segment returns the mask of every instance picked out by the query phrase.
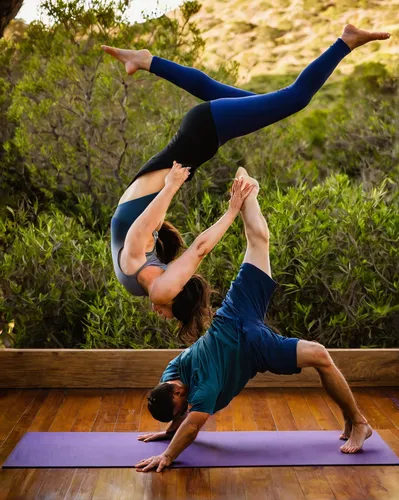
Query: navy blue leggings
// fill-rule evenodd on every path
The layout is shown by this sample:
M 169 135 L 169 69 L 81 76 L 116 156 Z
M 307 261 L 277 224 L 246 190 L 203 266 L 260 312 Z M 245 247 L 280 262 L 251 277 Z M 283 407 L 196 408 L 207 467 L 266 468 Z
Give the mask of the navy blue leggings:
M 197 97 L 205 101 L 210 101 L 211 109 L 220 145 L 233 138 L 245 135 L 279 121 L 297 112 L 307 106 L 316 92 L 320 89 L 342 59 L 351 51 L 342 39 L 338 38 L 336 42 L 314 61 L 304 69 L 293 84 L 280 90 L 266 94 L 256 94 L 217 82 L 201 71 L 194 68 L 186 67 L 170 61 L 154 56 L 151 66 L 150 71 L 182 88 Z

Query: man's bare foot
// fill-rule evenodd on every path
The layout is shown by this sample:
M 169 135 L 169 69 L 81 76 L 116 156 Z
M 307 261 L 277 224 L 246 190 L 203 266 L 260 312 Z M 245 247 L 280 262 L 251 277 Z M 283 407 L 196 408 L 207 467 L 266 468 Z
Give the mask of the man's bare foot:
M 235 177 L 240 178 L 244 178 L 244 181 L 248 184 L 253 185 L 255 186 L 251 192 L 248 196 L 248 198 L 253 197 L 255 197 L 256 198 L 259 192 L 259 184 L 257 180 L 251 177 L 247 174 L 242 175 L 242 174 L 238 176 Z
M 372 429 L 370 425 L 366 422 L 353 422 L 352 427 L 352 431 L 349 440 L 340 448 L 343 453 L 355 453 L 359 451 L 362 447 L 365 440 L 369 438 L 372 434 Z
M 343 433 L 340 435 L 340 439 L 343 440 L 348 440 L 351 434 L 352 428 L 352 424 L 350 419 L 349 418 L 345 418 L 345 424 Z
M 358 29 L 353 25 L 349 24 L 345 26 L 341 39 L 348 45 L 348 47 L 352 50 L 371 41 L 378 40 L 384 40 L 390 38 L 390 33 L 384 32 L 370 32 L 363 30 Z
M 238 168 L 235 175 L 236 178 L 240 178 L 239 177 L 244 175 L 249 176 L 249 175 L 245 168 L 241 167 L 238 167 Z
M 142 69 L 149 71 L 151 65 L 152 57 L 151 53 L 147 49 L 139 50 L 129 50 L 116 48 L 103 45 L 101 47 L 104 51 L 117 59 L 122 62 L 125 66 L 126 71 L 129 75 L 133 75 L 137 70 Z

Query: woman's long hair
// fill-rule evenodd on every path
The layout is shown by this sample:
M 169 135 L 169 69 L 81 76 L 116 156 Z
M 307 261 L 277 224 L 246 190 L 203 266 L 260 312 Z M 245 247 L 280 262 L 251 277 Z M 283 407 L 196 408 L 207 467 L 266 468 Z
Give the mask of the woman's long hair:
M 210 299 L 212 289 L 208 281 L 199 274 L 195 274 L 190 279 L 178 295 L 173 299 L 172 306 L 172 311 L 175 317 L 180 321 L 181 325 L 179 336 L 182 341 L 189 344 L 196 341 L 210 324 L 212 317 L 212 313 Z
M 167 264 L 176 258 L 185 245 L 182 237 L 179 231 L 168 221 L 164 221 L 158 233 L 158 238 L 156 244 L 156 251 L 159 258 L 163 263 Z
M 212 316 L 210 301 L 212 289 L 208 281 L 199 274 L 195 274 L 190 279 L 178 295 L 173 300 L 172 307 L 172 311 L 176 319 L 180 322 L 181 326 L 179 333 L 179 338 L 185 343 L 191 343 L 197 340 L 210 323 Z M 174 260 L 185 246 L 183 239 L 179 231 L 169 221 L 164 221 L 158 233 L 158 239 L 156 245 L 156 249 L 159 259 L 166 264 Z

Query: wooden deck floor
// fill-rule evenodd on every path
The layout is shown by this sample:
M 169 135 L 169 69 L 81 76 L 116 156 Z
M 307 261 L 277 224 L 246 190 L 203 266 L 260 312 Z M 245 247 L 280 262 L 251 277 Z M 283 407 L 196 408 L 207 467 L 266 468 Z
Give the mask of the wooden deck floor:
M 363 466 L 359 467 L 295 467 L 211 469 L 170 469 L 161 474 L 152 473 L 148 474 L 138 473 L 133 469 L 48 469 L 0 470 L 0 498 L 39 499 L 159 499 L 186 500 L 191 499 L 240 500 L 285 499 L 289 500 L 304 499 L 324 500 L 331 499 L 366 499 L 399 500 L 399 467 Z M 0 464 L 3 463 L 22 435 L 27 431 L 151 431 L 163 429 L 164 425 L 153 420 L 146 410 L 146 390 L 76 390 L 0 390 Z M 338 406 L 320 389 L 267 389 L 246 389 L 226 408 L 209 419 L 203 431 L 286 430 L 333 430 L 342 428 L 342 419 Z M 389 388 L 353 389 L 359 405 L 371 424 L 399 457 L 399 409 L 395 404 L 399 399 L 399 389 Z

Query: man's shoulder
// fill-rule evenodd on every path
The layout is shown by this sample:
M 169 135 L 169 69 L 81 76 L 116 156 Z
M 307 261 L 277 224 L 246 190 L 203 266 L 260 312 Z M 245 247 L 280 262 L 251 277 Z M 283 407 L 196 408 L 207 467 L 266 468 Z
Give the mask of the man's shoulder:
M 239 318 L 233 316 L 229 313 L 228 308 L 225 307 L 223 302 L 220 308 L 216 312 L 214 316 L 213 320 L 208 330 L 208 331 L 215 330 L 220 331 L 226 329 L 236 329 L 240 322 Z

